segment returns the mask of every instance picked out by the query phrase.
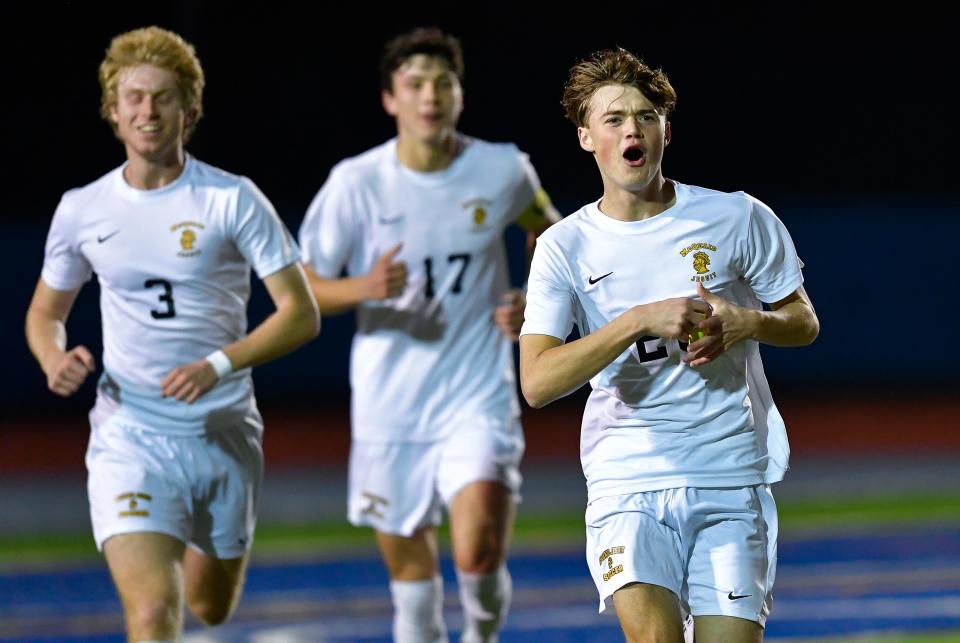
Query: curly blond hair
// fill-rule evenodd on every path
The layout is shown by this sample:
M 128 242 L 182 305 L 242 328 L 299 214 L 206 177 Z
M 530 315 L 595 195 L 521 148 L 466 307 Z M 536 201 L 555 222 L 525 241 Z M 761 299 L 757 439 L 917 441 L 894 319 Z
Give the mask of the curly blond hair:
M 184 132 L 184 141 L 189 140 L 202 114 L 202 94 L 205 83 L 204 73 L 193 46 L 177 34 L 156 26 L 151 26 L 126 32 L 113 38 L 99 69 L 99 80 L 101 88 L 101 115 L 116 131 L 116 127 L 111 118 L 111 111 L 117 104 L 117 89 L 121 73 L 127 68 L 148 64 L 170 71 L 176 76 L 176 83 L 181 95 L 184 108 L 195 110 L 195 117 L 188 123 Z

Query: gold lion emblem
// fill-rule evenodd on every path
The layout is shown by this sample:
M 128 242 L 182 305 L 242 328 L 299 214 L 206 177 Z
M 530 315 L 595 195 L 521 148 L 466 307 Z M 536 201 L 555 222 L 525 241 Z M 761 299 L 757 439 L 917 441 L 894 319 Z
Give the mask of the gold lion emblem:
M 477 207 L 474 211 L 473 216 L 473 220 L 475 224 L 479 226 L 483 224 L 486 218 L 486 213 L 484 207 Z
M 197 238 L 196 233 L 188 228 L 183 230 L 180 240 L 181 246 L 184 251 L 189 251 L 195 249 L 193 248 Z
M 693 266 L 698 274 L 704 274 L 708 272 L 708 267 L 711 262 L 711 260 L 708 254 L 702 251 L 698 251 L 693 256 Z

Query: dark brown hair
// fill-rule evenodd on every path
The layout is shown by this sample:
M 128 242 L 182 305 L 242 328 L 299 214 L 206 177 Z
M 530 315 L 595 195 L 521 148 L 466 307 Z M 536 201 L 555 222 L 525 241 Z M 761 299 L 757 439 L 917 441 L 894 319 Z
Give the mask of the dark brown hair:
M 381 88 L 392 93 L 392 74 L 410 57 L 419 53 L 444 59 L 462 84 L 464 73 L 464 67 L 461 43 L 457 38 L 434 27 L 419 28 L 396 37 L 387 43 L 380 64 Z

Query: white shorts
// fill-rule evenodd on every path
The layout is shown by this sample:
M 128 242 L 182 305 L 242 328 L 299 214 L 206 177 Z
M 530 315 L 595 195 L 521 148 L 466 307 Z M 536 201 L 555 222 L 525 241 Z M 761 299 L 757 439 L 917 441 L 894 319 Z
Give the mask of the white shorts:
M 464 486 L 473 482 L 487 480 L 500 482 L 511 491 L 518 503 L 521 480 L 519 465 L 525 447 L 520 421 L 514 420 L 505 426 L 458 430 L 443 440 L 431 442 L 391 443 L 353 442 L 350 455 L 348 499 L 348 519 L 355 526 L 371 526 L 381 532 L 409 537 L 420 528 L 440 525 L 443 509 Z
M 604 612 L 615 591 L 631 583 L 647 583 L 667 588 L 679 597 L 682 609 L 694 616 L 717 615 L 738 617 L 764 624 L 772 606 L 772 589 L 776 568 L 778 522 L 776 507 L 768 484 L 741 488 L 680 488 L 599 498 L 588 505 L 586 512 L 587 561 L 600 596 L 600 612 Z
M 174 436 L 127 427 L 111 419 L 98 426 L 93 424 L 86 457 L 91 518 L 96 544 L 101 551 L 105 541 L 114 535 L 136 532 L 157 532 L 167 534 L 214 558 L 229 559 L 241 557 L 252 544 L 263 467 L 262 426 L 257 417 L 251 417 L 241 424 L 206 435 Z

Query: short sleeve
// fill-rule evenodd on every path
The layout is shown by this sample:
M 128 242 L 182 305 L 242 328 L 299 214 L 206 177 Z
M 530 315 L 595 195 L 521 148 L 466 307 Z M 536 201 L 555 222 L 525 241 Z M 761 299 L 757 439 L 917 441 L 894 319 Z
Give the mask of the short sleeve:
M 235 241 L 238 249 L 257 274 L 262 279 L 300 260 L 300 253 L 296 243 L 270 202 L 251 180 L 242 177 L 238 193 Z
M 798 257 L 792 240 L 785 226 L 769 207 L 758 200 L 750 198 L 751 208 L 746 241 L 741 259 L 744 279 L 761 301 L 771 303 L 784 298 L 801 286 L 803 282 L 801 269 L 802 265 Z
M 92 267 L 80 249 L 77 213 L 69 207 L 67 195 L 64 195 L 56 209 L 46 241 L 44 261 L 41 276 L 46 285 L 55 290 L 70 291 L 79 288 L 92 277 Z
M 537 244 L 531 264 L 526 299 L 525 319 L 520 335 L 542 334 L 565 340 L 573 328 L 575 308 L 575 299 L 568 271 L 562 255 L 553 245 L 542 237 Z
M 303 249 L 305 261 L 317 275 L 326 278 L 337 278 L 346 264 L 356 242 L 357 222 L 359 214 L 354 204 L 349 184 L 334 170 L 310 204 L 299 232 L 300 243 Z

